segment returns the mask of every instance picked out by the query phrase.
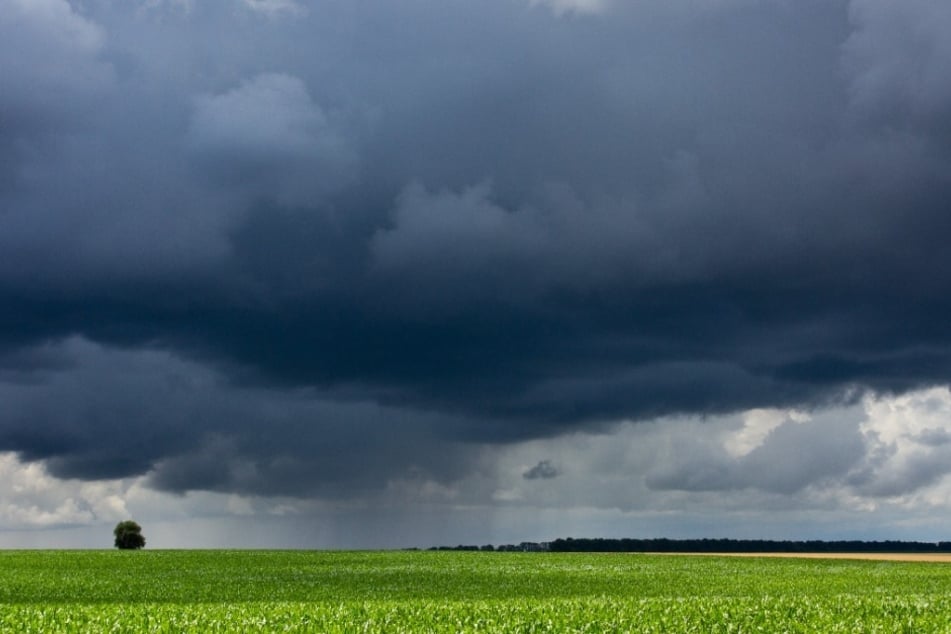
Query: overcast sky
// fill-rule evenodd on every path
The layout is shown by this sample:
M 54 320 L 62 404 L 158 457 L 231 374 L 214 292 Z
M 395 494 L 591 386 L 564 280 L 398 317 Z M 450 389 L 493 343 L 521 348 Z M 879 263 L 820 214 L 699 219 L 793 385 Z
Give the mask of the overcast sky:
M 383 547 L 541 540 L 564 536 L 951 539 L 951 248 L 951 4 L 943 0 L 48 0 L 0 0 L 0 546 L 110 546 L 114 522 L 131 517 L 142 523 L 150 546 Z

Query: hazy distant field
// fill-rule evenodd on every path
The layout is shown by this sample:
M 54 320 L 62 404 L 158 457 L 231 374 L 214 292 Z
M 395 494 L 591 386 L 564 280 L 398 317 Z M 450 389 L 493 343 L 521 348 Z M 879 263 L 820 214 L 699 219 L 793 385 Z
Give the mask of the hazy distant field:
M 722 556 L 743 557 L 776 558 L 834 559 L 909 562 L 951 563 L 951 553 L 862 553 L 858 552 L 842 553 L 805 553 L 777 552 L 775 553 L 673 553 L 674 556 L 691 555 L 724 557 Z
M 951 632 L 951 567 L 943 564 L 824 559 L 616 554 L 539 554 L 440 552 L 163 551 L 0 551 L 0 631 L 5 632 L 367 632 Z

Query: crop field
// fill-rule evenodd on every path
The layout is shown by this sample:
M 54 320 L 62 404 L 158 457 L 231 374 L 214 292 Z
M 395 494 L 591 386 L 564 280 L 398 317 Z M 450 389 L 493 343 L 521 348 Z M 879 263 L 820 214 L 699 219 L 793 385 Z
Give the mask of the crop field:
M 951 632 L 951 566 L 944 563 L 829 559 L 562 553 L 221 551 L 0 551 L 0 632 L 705 632 Z

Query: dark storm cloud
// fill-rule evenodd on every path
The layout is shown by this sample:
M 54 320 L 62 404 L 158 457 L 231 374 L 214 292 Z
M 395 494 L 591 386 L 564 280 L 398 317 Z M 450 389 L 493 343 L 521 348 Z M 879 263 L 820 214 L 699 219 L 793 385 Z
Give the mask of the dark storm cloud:
M 863 389 L 897 391 L 946 382 L 951 370 L 949 200 L 951 94 L 948 10 L 926 1 L 897 4 L 874 0 L 601 3 L 498 0 L 480 3 L 399 2 L 89 2 L 0 0 L 0 366 L 9 389 L 32 382 L 75 405 L 62 411 L 22 392 L 2 421 L 2 447 L 49 463 L 56 474 L 92 478 L 152 471 L 159 488 L 294 492 L 382 486 L 388 478 L 417 472 L 445 480 L 458 471 L 429 454 L 455 442 L 495 443 L 554 434 L 611 420 L 789 405 L 810 407 L 854 397 Z M 140 408 L 153 376 L 136 365 L 134 389 L 120 370 L 84 371 L 81 358 L 115 348 L 226 376 L 234 389 L 213 405 L 165 394 L 162 407 Z M 41 352 L 73 345 L 74 367 L 44 369 Z M 105 444 L 131 418 L 141 419 L 145 438 Z M 802 486 L 794 472 L 763 481 L 778 491 Z M 657 476 L 657 486 L 683 486 L 680 472 Z M 387 419 L 399 411 L 399 434 Z
M 549 460 L 541 460 L 536 465 L 525 471 L 522 475 L 523 478 L 527 480 L 542 479 L 552 479 L 558 477 L 562 472 Z
M 109 350 L 75 337 L 33 355 L 43 361 L 23 365 L 22 373 L 32 380 L 0 383 L 4 411 L 0 418 L 0 444 L 19 451 L 22 460 L 44 460 L 52 474 L 64 478 L 112 478 L 150 471 L 149 483 L 156 488 L 180 491 L 195 489 L 262 494 L 318 495 L 333 498 L 376 490 L 391 477 L 445 480 L 460 476 L 470 463 L 459 444 L 438 439 L 440 428 L 460 424 L 458 420 L 362 403 L 328 402 L 309 392 L 235 387 L 208 369 L 155 350 Z

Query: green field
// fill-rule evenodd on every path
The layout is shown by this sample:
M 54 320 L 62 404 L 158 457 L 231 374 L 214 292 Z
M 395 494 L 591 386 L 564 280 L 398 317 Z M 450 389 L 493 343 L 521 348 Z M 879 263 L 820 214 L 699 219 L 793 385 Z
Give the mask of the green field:
M 665 556 L 635 554 L 414 552 L 196 551 L 0 551 L 0 632 L 660 632 L 951 632 L 951 567 L 944 564 L 827 560 Z

